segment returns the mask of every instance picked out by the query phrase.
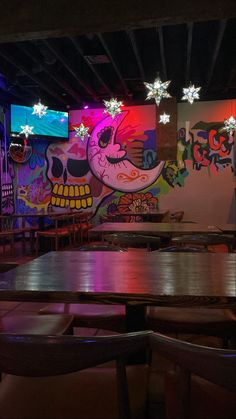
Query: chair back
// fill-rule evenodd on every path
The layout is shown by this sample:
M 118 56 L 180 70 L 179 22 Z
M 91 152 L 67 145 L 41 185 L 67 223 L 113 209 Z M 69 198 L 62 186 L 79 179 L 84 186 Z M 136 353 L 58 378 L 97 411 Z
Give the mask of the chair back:
M 182 401 L 180 408 L 179 417 L 186 419 L 190 417 L 190 381 L 192 373 L 202 378 L 231 391 L 236 391 L 236 350 L 229 350 L 219 349 L 201 346 L 182 341 L 164 336 L 160 334 L 152 334 L 150 337 L 151 345 L 151 349 L 162 355 L 180 367 L 180 381 L 178 384 L 178 399 Z
M 119 414 L 119 419 L 130 419 L 130 414 L 128 388 L 125 365 L 127 357 L 138 351 L 143 351 L 147 348 L 151 332 L 144 331 L 111 336 L 87 337 L 63 336 L 22 335 L 12 334 L 0 334 L 0 369 L 3 373 L 26 377 L 47 377 L 61 375 L 71 373 L 99 365 L 109 361 L 116 360 L 116 373 L 117 391 Z
M 107 243 L 95 243 L 97 244 L 89 243 L 91 244 L 84 245 L 80 247 L 77 249 L 75 250 L 84 251 L 109 251 L 124 252 L 128 250 L 119 246 Z

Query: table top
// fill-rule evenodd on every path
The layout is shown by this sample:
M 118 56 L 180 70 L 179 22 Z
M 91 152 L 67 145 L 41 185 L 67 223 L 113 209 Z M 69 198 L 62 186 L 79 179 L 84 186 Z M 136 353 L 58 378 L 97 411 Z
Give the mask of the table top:
M 168 212 L 168 210 L 160 210 L 156 209 L 158 210 L 152 210 L 148 211 L 148 212 L 143 210 L 139 211 L 129 211 L 121 213 L 121 212 L 111 214 L 115 217 L 124 216 L 152 216 L 161 215 L 163 216 L 167 214 Z
M 70 216 L 79 215 L 74 212 L 60 212 L 46 211 L 48 212 L 32 213 L 15 213 L 7 215 L 0 215 L 0 219 L 13 218 L 28 218 L 32 217 L 32 218 L 36 217 L 40 218 L 45 217 L 51 217 L 66 216 Z
M 123 303 L 131 306 L 153 304 L 157 305 L 190 307 L 195 306 L 218 307 L 236 307 L 236 253 L 221 254 L 207 253 L 168 253 L 128 251 L 129 252 L 92 252 L 64 251 L 62 252 L 50 252 L 32 261 L 0 275 L 0 300 L 34 301 L 51 302 L 65 302 L 104 303 L 108 304 Z
M 192 234 L 199 233 L 203 234 L 214 233 L 222 233 L 216 226 L 209 225 L 205 225 L 194 223 L 152 223 L 144 222 L 138 223 L 104 223 L 91 229 L 90 232 L 121 232 L 144 233 L 150 233 L 155 234 L 161 233 Z
M 218 228 L 224 233 L 236 233 L 236 224 L 217 224 L 217 228 Z

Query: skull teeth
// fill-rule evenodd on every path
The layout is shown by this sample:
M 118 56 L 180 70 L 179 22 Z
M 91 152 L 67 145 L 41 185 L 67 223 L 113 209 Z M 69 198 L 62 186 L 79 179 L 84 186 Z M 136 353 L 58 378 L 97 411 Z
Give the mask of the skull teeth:
M 52 193 L 56 196 L 66 198 L 83 197 L 86 195 L 90 195 L 91 193 L 90 185 L 86 184 L 87 185 L 66 185 L 58 184 L 56 183 L 53 188 L 53 189 Z
M 51 200 L 51 204 L 55 206 L 63 208 L 78 209 L 85 209 L 92 206 L 93 201 L 91 196 L 85 196 L 91 194 L 91 190 L 89 184 L 83 185 L 69 185 L 55 184 L 53 188 Z
M 3 184 L 2 187 L 2 197 L 4 197 L 9 196 L 13 194 L 13 185 L 10 183 L 6 184 Z

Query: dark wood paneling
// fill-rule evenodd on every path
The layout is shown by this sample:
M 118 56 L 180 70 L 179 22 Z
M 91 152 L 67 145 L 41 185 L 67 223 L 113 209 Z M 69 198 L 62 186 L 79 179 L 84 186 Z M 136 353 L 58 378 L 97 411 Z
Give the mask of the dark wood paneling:
M 168 99 L 163 99 L 160 104 L 157 108 L 157 126 L 156 131 L 157 137 L 157 160 L 177 160 L 177 104 L 175 98 L 170 98 Z M 170 115 L 170 122 L 166 124 L 160 123 L 159 122 L 160 115 L 165 113 Z

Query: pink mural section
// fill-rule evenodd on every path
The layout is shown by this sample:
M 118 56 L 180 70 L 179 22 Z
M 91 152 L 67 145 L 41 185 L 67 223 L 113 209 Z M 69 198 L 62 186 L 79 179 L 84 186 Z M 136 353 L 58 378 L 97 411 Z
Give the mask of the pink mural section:
M 117 211 L 123 213 L 141 207 L 149 210 L 155 207 L 183 210 L 191 215 L 197 213 L 188 200 L 183 198 L 186 189 L 190 195 L 191 184 L 200 198 L 204 180 L 206 184 L 211 184 L 210 178 L 214 177 L 213 188 L 208 195 L 217 193 L 220 201 L 222 191 L 216 191 L 217 179 L 223 171 L 230 178 L 227 187 L 232 189 L 235 177 L 232 169 L 234 144 L 234 138 L 222 130 L 225 118 L 230 116 L 236 101 L 221 101 L 217 102 L 199 103 L 193 105 L 185 104 L 178 105 L 177 157 L 175 161 L 158 162 L 158 138 L 156 138 L 156 105 L 123 107 L 122 112 L 113 118 L 104 113 L 103 109 L 71 110 L 69 120 L 69 142 L 32 141 L 32 154 L 29 160 L 23 164 L 11 163 L 12 167 L 11 173 L 15 199 L 15 211 L 20 212 L 39 212 L 48 210 L 59 211 L 71 210 L 92 212 L 94 222 L 100 222 L 103 216 Z M 89 135 L 83 140 L 77 136 L 75 129 L 82 123 L 89 128 Z M 205 206 L 204 202 L 199 198 L 199 206 Z

